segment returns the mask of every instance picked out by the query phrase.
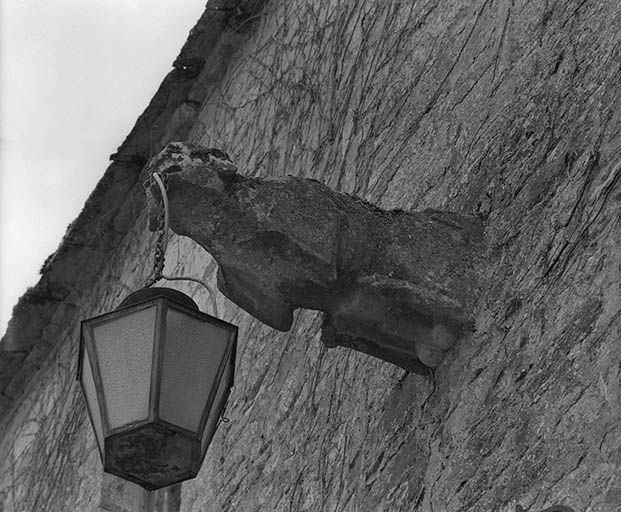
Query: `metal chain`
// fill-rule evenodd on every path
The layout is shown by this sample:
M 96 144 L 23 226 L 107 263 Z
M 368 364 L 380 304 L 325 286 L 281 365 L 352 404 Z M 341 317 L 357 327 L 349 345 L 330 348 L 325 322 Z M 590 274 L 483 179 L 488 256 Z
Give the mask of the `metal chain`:
M 216 317 L 218 316 L 218 311 L 216 298 L 214 293 L 206 282 L 199 279 L 187 276 L 170 276 L 163 273 L 165 265 L 165 257 L 168 240 L 169 222 L 169 209 L 167 189 L 167 174 L 153 173 L 150 177 L 150 184 L 157 183 L 162 197 L 162 209 L 158 218 L 158 237 L 155 249 L 155 257 L 152 271 L 144 286 L 148 288 L 161 279 L 172 281 L 190 281 L 195 282 L 203 286 L 207 291 L 211 299 L 213 312 Z
M 162 275 L 165 265 L 166 238 L 168 234 L 166 232 L 164 203 L 163 205 L 158 217 L 158 229 L 157 227 L 158 236 L 155 248 L 155 256 L 151 273 L 146 282 L 145 287 L 150 287 L 163 277 Z M 162 175 L 159 175 L 166 189 L 167 181 L 166 173 Z M 154 181 L 152 175 L 150 178 L 151 184 Z

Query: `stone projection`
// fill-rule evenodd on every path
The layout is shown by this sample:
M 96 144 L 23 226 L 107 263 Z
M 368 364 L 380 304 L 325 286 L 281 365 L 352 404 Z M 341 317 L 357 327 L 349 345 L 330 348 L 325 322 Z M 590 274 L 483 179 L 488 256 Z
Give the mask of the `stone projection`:
M 219 316 L 239 326 L 236 378 L 227 407 L 228 422 L 218 427 L 198 477 L 181 485 L 180 511 L 499 512 L 558 510 L 616 512 L 621 509 L 621 291 L 621 70 L 621 4 L 616 0 L 529 1 L 525 0 L 309 1 L 211 0 L 151 102 L 120 149 L 58 249 L 43 266 L 41 281 L 20 300 L 0 348 L 0 508 L 7 512 L 50 510 L 96 511 L 106 503 L 99 456 L 75 377 L 80 320 L 110 310 L 148 279 L 157 238 L 151 230 L 144 186 L 148 163 L 172 142 L 182 142 L 178 156 L 194 147 L 215 148 L 221 172 L 198 172 L 212 160 L 209 154 L 183 160 L 178 169 L 165 165 L 172 208 L 165 274 L 197 276 L 216 290 Z M 170 282 L 209 313 L 210 296 L 195 283 Z M 435 325 L 447 327 L 451 348 L 431 343 Z M 248 232 L 232 227 L 225 211 L 244 217 Z M 276 264 L 254 268 L 250 253 Z M 383 310 L 388 295 L 402 313 Z M 419 360 L 435 367 L 415 373 Z M 218 212 L 206 196 L 223 202 Z M 424 245 L 409 239 L 408 234 L 424 237 Z M 286 246 L 286 258 L 270 250 Z
M 482 250 L 483 226 L 479 219 L 456 213 L 428 210 L 422 212 L 386 211 L 352 196 L 334 192 L 318 181 L 290 176 L 275 181 L 240 176 L 226 154 L 220 151 L 177 142 L 169 144 L 146 168 L 142 176 L 157 173 L 166 181 L 172 231 L 190 237 L 212 254 L 218 262 L 217 285 L 223 294 L 265 324 L 283 331 L 289 330 L 293 322 L 293 310 L 300 307 L 325 312 L 321 339 L 328 346 L 342 345 L 370 354 L 412 371 L 425 374 L 425 365 L 434 368 L 440 364 L 444 353 L 453 346 L 458 335 L 474 329 L 474 308 L 480 292 L 477 274 Z M 151 206 L 151 227 L 157 229 L 163 206 L 158 185 L 146 179 Z

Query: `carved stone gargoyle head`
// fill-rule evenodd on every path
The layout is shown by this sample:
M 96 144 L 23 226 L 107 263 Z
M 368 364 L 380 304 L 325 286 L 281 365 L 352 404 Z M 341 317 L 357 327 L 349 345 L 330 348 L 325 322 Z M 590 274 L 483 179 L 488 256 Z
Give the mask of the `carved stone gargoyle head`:
M 190 237 L 211 253 L 218 263 L 218 287 L 223 294 L 256 318 L 275 329 L 286 331 L 291 327 L 293 310 L 300 307 L 325 312 L 321 340 L 328 345 L 350 347 L 419 373 L 437 367 L 461 333 L 473 327 L 473 312 L 478 289 L 476 269 L 482 244 L 482 228 L 478 219 L 455 213 L 430 210 L 418 212 L 386 211 L 355 197 L 336 192 L 316 180 L 291 177 L 268 180 L 249 178 L 239 174 L 225 152 L 184 143 L 171 143 L 149 163 L 144 172 L 166 175 L 170 209 L 170 228 L 177 234 Z M 159 188 L 147 184 L 152 229 L 156 228 L 161 209 Z

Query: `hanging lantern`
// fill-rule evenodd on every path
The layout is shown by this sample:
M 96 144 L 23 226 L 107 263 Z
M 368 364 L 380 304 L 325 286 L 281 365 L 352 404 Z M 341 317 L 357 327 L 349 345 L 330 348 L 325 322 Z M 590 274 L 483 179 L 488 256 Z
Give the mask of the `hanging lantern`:
M 82 322 L 78 375 L 85 398 L 105 471 L 153 490 L 195 477 L 199 470 L 208 447 L 218 425 L 233 383 L 237 327 L 199 311 L 194 301 L 183 293 L 167 288 L 146 288 L 129 295 L 115 311 Z

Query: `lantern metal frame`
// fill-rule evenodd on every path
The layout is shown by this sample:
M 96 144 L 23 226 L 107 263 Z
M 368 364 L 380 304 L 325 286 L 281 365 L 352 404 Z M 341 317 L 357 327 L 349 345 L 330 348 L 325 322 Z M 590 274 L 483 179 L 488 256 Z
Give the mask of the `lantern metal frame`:
M 83 381 L 83 363 L 85 352 L 90 365 L 101 422 L 101 434 L 104 439 L 96 439 L 104 471 L 141 485 L 150 491 L 164 486 L 152 486 L 130 474 L 120 471 L 109 464 L 109 458 L 104 455 L 110 449 L 118 449 L 116 445 L 122 438 L 126 438 L 152 424 L 154 432 L 182 434 L 182 438 L 197 441 L 191 448 L 191 467 L 174 481 L 167 481 L 165 485 L 170 485 L 195 477 L 204 460 L 212 439 L 222 418 L 234 381 L 235 364 L 238 330 L 237 326 L 200 311 L 192 299 L 184 294 L 175 290 L 164 288 L 147 288 L 130 295 L 116 310 L 82 321 L 81 326 L 77 379 L 82 388 L 90 421 L 97 438 L 97 428 L 90 402 L 87 398 Z M 200 421 L 196 432 L 163 420 L 159 415 L 163 364 L 166 339 L 166 313 L 169 308 L 229 331 L 227 346 L 221 360 L 212 386 L 202 411 Z M 114 429 L 110 429 L 108 413 L 97 352 L 93 338 L 92 328 L 100 324 L 112 321 L 149 308 L 156 307 L 149 393 L 148 415 L 146 419 L 130 422 Z M 211 432 L 204 432 L 209 418 L 214 417 L 212 413 L 219 419 Z M 222 385 L 227 385 L 219 403 L 214 403 Z M 228 363 L 230 373 L 228 382 L 221 381 Z

